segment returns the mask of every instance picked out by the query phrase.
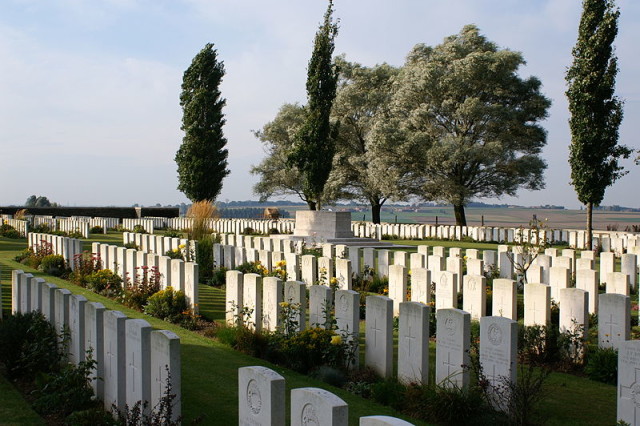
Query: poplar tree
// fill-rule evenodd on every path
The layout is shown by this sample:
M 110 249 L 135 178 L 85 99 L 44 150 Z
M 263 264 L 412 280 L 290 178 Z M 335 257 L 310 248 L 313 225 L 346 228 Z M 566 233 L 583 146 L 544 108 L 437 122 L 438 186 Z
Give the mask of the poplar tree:
M 219 87 L 225 73 L 223 62 L 217 60 L 217 52 L 209 42 L 195 57 L 183 76 L 182 91 L 180 98 L 180 104 L 183 110 L 182 129 L 185 133 L 182 143 L 175 157 L 178 167 L 179 189 L 193 202 L 207 200 L 214 201 L 222 189 L 222 181 L 229 173 L 227 166 L 228 151 L 225 147 L 227 142 L 222 131 L 225 121 L 222 109 L 226 103 L 220 92 Z
M 592 207 L 600 205 L 604 197 L 605 190 L 626 173 L 619 163 L 619 158 L 629 158 L 631 150 L 625 146 L 618 145 L 618 130 L 623 117 L 622 102 L 615 94 L 615 81 L 618 70 L 613 44 L 618 31 L 619 10 L 615 6 L 614 0 L 584 0 L 577 42 L 572 52 L 574 59 L 566 74 L 568 89 L 566 94 L 569 101 L 571 138 L 569 162 L 571 167 L 571 183 L 574 187 L 580 202 L 586 206 L 587 222 L 586 226 L 587 230 L 586 244 L 590 249 L 592 244 Z
M 302 190 L 310 210 L 320 210 L 323 200 L 323 191 L 332 168 L 332 162 L 335 152 L 335 140 L 337 126 L 332 125 L 330 118 L 331 111 L 336 92 L 338 76 L 338 71 L 332 59 L 334 48 L 334 40 L 338 31 L 338 25 L 332 21 L 333 1 L 330 0 L 323 22 L 315 36 L 314 47 L 308 66 L 308 73 L 306 86 L 308 102 L 305 108 L 306 119 L 296 138 L 294 145 L 288 156 L 287 166 L 297 168 L 301 176 Z

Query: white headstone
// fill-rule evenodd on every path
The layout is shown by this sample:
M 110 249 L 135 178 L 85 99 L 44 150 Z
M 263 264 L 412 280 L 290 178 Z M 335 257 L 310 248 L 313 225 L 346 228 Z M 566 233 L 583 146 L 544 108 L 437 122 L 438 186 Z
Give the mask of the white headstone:
M 391 377 L 393 373 L 393 302 L 390 298 L 383 296 L 367 296 L 366 301 L 365 338 L 365 363 L 383 377 Z
M 456 309 L 441 309 L 436 312 L 437 323 L 436 340 L 436 371 L 435 380 L 437 384 L 441 384 L 447 387 L 456 386 L 462 389 L 466 389 L 469 384 L 469 372 L 470 360 L 469 356 L 470 342 L 470 316 L 467 312 Z
M 262 278 L 259 274 L 249 273 L 244 275 L 243 288 L 243 310 L 247 318 L 243 318 L 245 325 L 249 328 L 258 331 L 261 329 L 262 323 L 262 301 L 263 287 Z
M 517 320 L 517 295 L 516 282 L 508 279 L 495 279 L 493 282 L 492 314 L 492 316 L 499 316 L 515 320 Z
M 429 324 L 430 308 L 423 304 L 415 302 L 405 302 L 400 304 L 399 315 L 398 346 L 398 380 L 406 384 L 415 383 L 427 385 L 428 381 L 429 349 Z
M 390 265 L 389 267 L 388 296 L 393 300 L 394 304 L 393 315 L 398 317 L 400 303 L 407 301 L 407 267 L 400 265 Z
M 628 296 L 630 295 L 630 283 L 629 276 L 620 272 L 613 272 L 608 274 L 606 282 L 606 293 L 611 293 L 622 294 Z
M 283 283 L 278 277 L 263 277 L 263 305 L 262 328 L 267 331 L 275 331 L 279 328 L 281 321 L 281 316 L 283 297 Z
M 479 360 L 484 375 L 490 384 L 495 388 L 499 388 L 509 383 L 515 384 L 517 380 L 517 373 L 516 362 L 518 351 L 518 323 L 510 319 L 502 317 L 489 316 L 483 317 L 480 321 L 480 337 Z M 500 401 L 497 405 L 501 406 Z
M 87 300 L 85 296 L 72 294 L 69 299 L 69 361 L 77 365 L 80 362 L 85 360 L 85 307 Z
M 560 318 L 559 320 L 560 332 L 564 333 L 567 332 L 581 334 L 586 337 L 588 330 L 589 323 L 588 302 L 588 298 L 589 294 L 583 290 L 575 288 L 560 289 L 560 298 L 559 302 L 560 308 Z
M 630 297 L 624 295 L 611 293 L 613 294 L 599 294 L 599 301 L 598 328 L 598 337 L 599 347 L 604 348 L 619 348 L 621 343 L 629 339 L 631 327 L 630 322 L 631 312 Z
M 524 285 L 524 326 L 545 326 L 550 323 L 551 319 L 551 288 L 547 285 L 539 283 L 528 283 Z
M 369 416 L 365 417 L 361 417 L 359 422 L 359 426 L 413 426 L 413 424 L 400 419 L 388 416 Z
M 589 293 L 589 313 L 596 313 L 598 312 L 599 276 L 597 271 L 589 269 L 578 269 L 576 272 L 576 288 L 581 289 Z
M 285 379 L 281 375 L 270 369 L 260 366 L 238 368 L 239 425 L 253 425 L 276 426 L 285 424 Z
M 103 315 L 104 329 L 104 407 L 108 412 L 114 404 L 119 410 L 124 410 L 126 402 L 126 372 L 126 355 L 125 322 L 128 318 L 119 311 L 106 310 Z
M 640 392 L 640 340 L 621 341 L 618 351 L 617 410 L 617 420 L 626 422 L 626 424 L 637 425 L 640 423 L 640 404 L 638 400 Z
M 308 426 L 312 425 L 325 426 L 348 426 L 348 406 L 344 401 L 335 395 L 323 389 L 315 388 L 299 388 L 291 390 L 291 426 Z
M 317 258 L 312 255 L 302 255 L 302 263 L 301 270 L 302 280 L 309 286 L 315 285 L 318 280 L 317 271 Z
M 180 339 L 175 333 L 165 330 L 156 330 L 150 332 L 150 378 L 151 382 L 150 391 L 150 408 L 157 407 L 161 400 L 167 393 L 167 383 L 170 382 L 171 394 L 177 395 L 172 402 L 172 412 L 171 421 L 176 422 L 181 416 L 181 358 Z
M 456 275 L 447 271 L 441 271 L 435 276 L 431 275 L 436 281 L 435 295 L 436 297 L 436 310 L 442 309 L 457 308 L 457 295 L 455 283 L 456 283 L 457 279 Z
M 147 321 L 140 319 L 127 319 L 125 322 L 125 337 L 126 353 L 125 357 L 126 369 L 126 402 L 129 407 L 133 407 L 138 401 L 143 401 L 151 402 L 150 335 L 152 329 Z
M 293 304 L 296 308 L 292 320 L 297 322 L 297 331 L 305 330 L 306 324 L 306 308 L 307 304 L 306 287 L 306 283 L 299 281 L 287 281 L 284 285 L 284 301 L 288 303 Z
M 330 287 L 322 285 L 314 285 L 309 288 L 309 323 L 311 327 L 316 327 L 327 328 L 332 305 L 332 291 Z
M 425 268 L 412 269 L 411 282 L 411 301 L 429 304 L 431 300 L 431 285 L 432 281 L 431 276 L 431 272 Z
M 91 385 L 95 395 L 99 400 L 104 400 L 104 325 L 103 316 L 106 308 L 101 303 L 95 302 L 88 302 L 85 304 L 84 329 L 84 347 L 86 351 L 91 351 L 91 358 L 96 361 L 95 366 L 92 370 L 91 375 Z
M 463 294 L 463 310 L 470 314 L 472 320 L 477 320 L 486 315 L 486 278 L 481 275 L 464 275 Z

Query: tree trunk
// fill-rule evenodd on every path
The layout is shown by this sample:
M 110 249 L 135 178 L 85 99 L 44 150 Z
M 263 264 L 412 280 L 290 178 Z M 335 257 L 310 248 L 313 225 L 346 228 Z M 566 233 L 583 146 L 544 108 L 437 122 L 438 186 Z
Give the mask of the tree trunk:
M 316 210 L 316 202 L 314 201 L 308 200 L 307 203 L 310 211 L 311 210 Z
M 458 205 L 454 204 L 453 206 L 454 208 L 454 212 L 457 226 L 465 226 L 467 225 L 466 220 L 466 218 L 463 204 Z
M 585 244 L 587 248 L 587 250 L 591 250 L 593 249 L 592 240 L 592 217 L 593 203 L 589 201 L 586 205 L 587 209 L 586 214 L 587 212 L 587 231 L 586 235 Z
M 372 222 L 372 223 L 376 224 L 380 224 L 381 220 L 381 211 L 382 203 L 374 201 L 371 201 Z

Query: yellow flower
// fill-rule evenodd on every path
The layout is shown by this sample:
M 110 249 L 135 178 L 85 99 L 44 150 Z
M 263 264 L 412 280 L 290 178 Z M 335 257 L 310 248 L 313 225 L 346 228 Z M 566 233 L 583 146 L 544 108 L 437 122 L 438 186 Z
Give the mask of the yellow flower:
M 339 283 L 338 282 L 338 281 L 336 277 L 331 277 L 330 282 L 330 284 L 334 285 Z
M 187 246 L 184 244 L 180 244 L 179 247 L 179 249 L 183 249 Z
M 286 265 L 286 261 L 282 260 L 280 260 L 280 261 L 276 263 L 276 266 L 280 268 L 284 267 Z
M 342 343 L 342 340 L 340 335 L 333 335 L 331 339 L 331 344 L 334 345 L 338 345 Z
M 178 251 L 179 253 L 179 249 L 177 248 L 173 249 L 172 251 L 177 253 Z
M 280 305 L 283 308 L 288 308 L 290 304 L 287 302 L 281 302 Z

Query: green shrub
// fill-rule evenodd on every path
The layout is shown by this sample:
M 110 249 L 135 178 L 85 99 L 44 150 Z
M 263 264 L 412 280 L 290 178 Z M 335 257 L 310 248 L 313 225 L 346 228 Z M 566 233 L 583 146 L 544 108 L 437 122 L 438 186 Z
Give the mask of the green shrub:
M 160 286 L 161 276 L 157 267 L 143 267 L 136 268 L 136 273 L 133 281 L 126 277 L 125 279 L 126 283 L 120 296 L 120 302 L 133 309 L 141 311 L 147 303 L 149 298 L 160 290 Z
M 7 224 L 4 224 L 0 225 L 0 236 L 13 239 L 18 239 L 22 238 L 22 237 L 18 231 L 13 227 Z
M 133 231 L 134 233 L 147 234 L 147 232 L 143 226 L 139 224 L 134 226 Z
M 122 291 L 122 278 L 109 269 L 101 269 L 85 277 L 86 288 L 87 288 L 96 293 L 109 297 L 115 297 L 120 295 Z
M 409 386 L 404 394 L 403 411 L 407 415 L 436 424 L 495 424 L 494 413 L 486 403 L 482 395 L 476 387 L 472 387 L 465 391 L 457 387 L 433 386 L 424 386 L 415 384 Z
M 65 419 L 64 426 L 117 426 L 122 425 L 112 415 L 111 413 L 105 411 L 101 403 L 93 408 L 73 412 Z
M 18 378 L 33 379 L 38 372 L 49 372 L 58 367 L 62 359 L 63 355 L 59 347 L 59 337 L 53 325 L 39 312 L 35 311 L 26 314 L 18 313 L 9 316 L 0 321 L 0 362 L 4 364 L 8 378 Z
M 183 236 L 182 232 L 178 231 L 179 230 L 169 228 L 169 229 L 166 230 L 164 234 L 165 237 L 176 238 L 183 238 Z
M 93 234 L 100 234 L 104 233 L 104 231 L 103 227 L 99 226 L 95 226 L 91 228 L 90 229 L 90 233 Z
M 139 250 L 139 246 L 133 242 L 129 242 L 125 244 L 124 243 L 124 247 L 128 249 L 132 249 Z
M 600 348 L 596 346 L 592 350 L 588 352 L 587 361 L 585 368 L 585 372 L 590 379 L 613 385 L 616 385 L 617 381 L 618 351 L 613 348 Z
M 73 364 L 66 364 L 58 371 L 50 374 L 40 373 L 36 379 L 36 384 L 38 388 L 34 393 L 35 399 L 33 403 L 34 410 L 43 415 L 56 414 L 65 417 L 75 411 L 89 409 L 93 404 L 92 399 L 94 395 L 91 385 L 91 375 L 96 363 L 89 351 L 87 360 L 80 362 L 77 366 Z
M 226 284 L 226 273 L 228 269 L 224 267 L 216 268 L 212 269 L 212 274 L 211 278 L 207 282 L 208 284 L 215 287 L 220 287 Z
M 166 251 L 164 255 L 172 259 L 177 259 L 184 260 L 182 253 L 180 250 L 181 249 L 176 248 L 176 249 Z
M 65 275 L 68 271 L 63 256 L 59 255 L 51 254 L 43 257 L 38 268 L 40 270 L 50 275 L 58 277 Z
M 82 287 L 86 287 L 87 282 L 87 278 L 96 272 L 102 269 L 102 262 L 99 255 L 85 251 L 74 256 L 74 266 L 73 271 L 69 276 L 69 280 L 73 283 Z
M 184 292 L 180 290 L 176 291 L 171 287 L 167 287 L 167 288 L 156 293 L 149 297 L 148 301 L 144 309 L 145 313 L 160 319 L 175 323 L 180 323 L 182 320 L 185 314 L 189 309 L 188 303 Z
M 371 388 L 371 398 L 378 403 L 389 406 L 397 410 L 401 410 L 404 399 L 404 395 L 406 391 L 405 387 L 395 379 L 387 379 L 385 380 L 374 384 Z
M 212 266 L 213 264 L 213 248 L 214 240 L 212 234 L 206 234 L 199 239 L 196 248 L 196 261 L 201 267 L 199 271 L 201 282 L 208 282 L 212 278 L 213 270 Z

